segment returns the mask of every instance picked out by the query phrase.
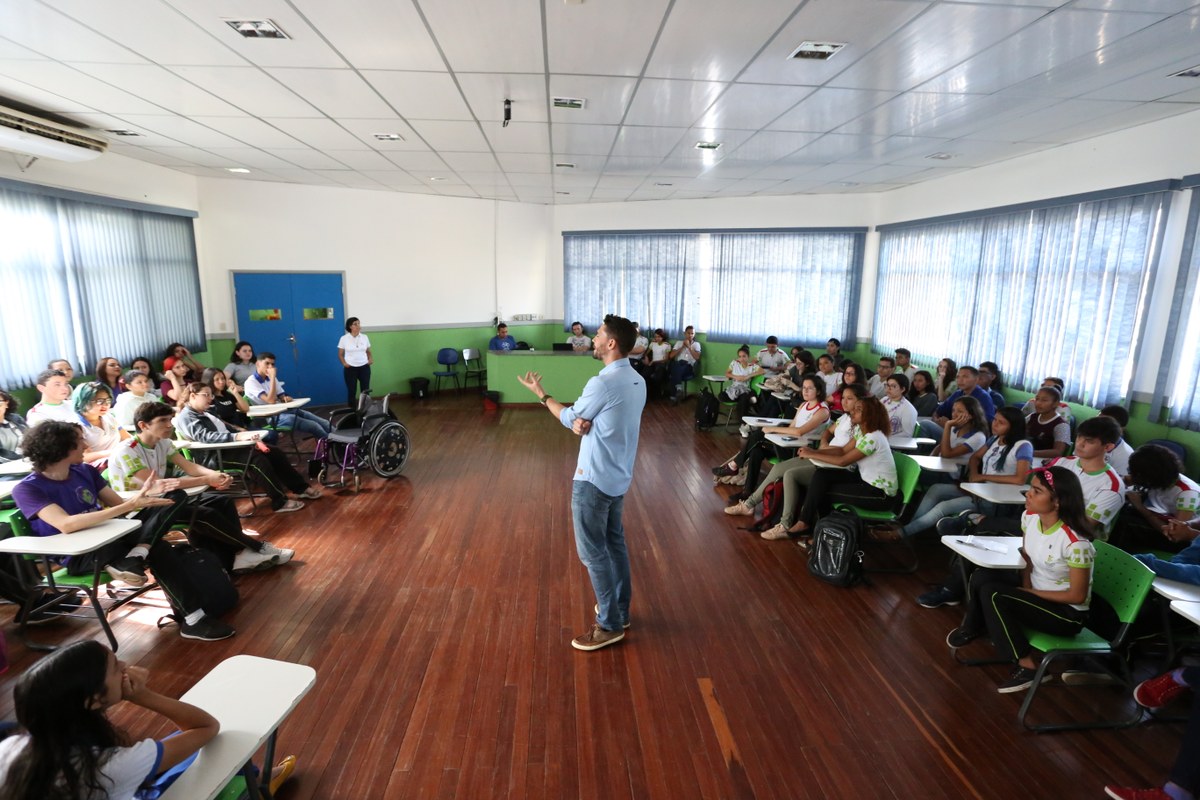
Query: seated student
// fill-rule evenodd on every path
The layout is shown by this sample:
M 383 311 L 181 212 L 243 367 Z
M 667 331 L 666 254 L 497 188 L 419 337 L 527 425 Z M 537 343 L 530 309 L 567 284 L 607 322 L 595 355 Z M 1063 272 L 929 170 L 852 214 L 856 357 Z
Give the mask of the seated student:
M 229 380 L 223 371 L 207 367 L 202 376 L 201 382 L 209 387 L 212 393 L 212 404 L 207 411 L 225 424 L 227 428 L 236 432 L 247 431 L 255 428 L 253 421 L 248 415 L 249 405 L 235 383 Z M 263 441 L 269 442 L 273 440 L 275 431 L 263 432 Z
M 192 372 L 187 362 L 180 359 L 174 361 L 172 365 L 166 372 L 160 387 L 162 401 L 178 408 L 183 387 L 189 382 L 188 375 Z
M 957 389 L 956 382 L 958 367 L 955 361 L 949 358 L 942 358 L 935 369 L 936 377 L 934 388 L 936 392 L 939 404 L 944 403 Z
M 1034 399 L 1034 413 L 1028 415 L 1026 424 L 1027 436 L 1033 445 L 1035 458 L 1053 458 L 1063 455 L 1070 442 L 1070 426 L 1066 419 L 1057 413 L 1056 408 L 1060 396 L 1057 389 L 1053 386 L 1040 388 Z
M 91 575 L 98 563 L 114 578 L 137 587 L 146 584 L 145 567 L 149 563 L 158 581 L 184 613 L 180 633 L 183 638 L 214 641 L 234 635 L 234 629 L 221 621 L 206 616 L 190 584 L 158 558 L 167 545 L 158 540 L 183 513 L 183 492 L 174 492 L 175 484 L 149 481 L 129 500 L 123 500 L 106 484 L 99 471 L 83 464 L 84 443 L 80 426 L 51 419 L 30 430 L 21 444 L 35 471 L 13 488 L 13 499 L 38 537 L 84 530 L 108 520 L 138 512 L 141 527 L 99 550 L 61 560 L 71 575 Z M 154 497 L 152 492 L 171 491 L 167 497 Z
M 763 532 L 763 538 L 777 538 L 797 534 L 802 537 L 801 546 L 806 546 L 819 516 L 829 511 L 836 503 L 848 503 L 867 509 L 884 509 L 892 507 L 898 488 L 897 471 L 886 434 L 888 423 L 886 413 L 878 400 L 869 395 L 856 402 L 850 416 L 855 426 L 851 440 L 840 449 L 831 447 L 820 450 L 801 448 L 796 455 L 817 459 L 835 466 L 857 466 L 855 470 L 817 468 L 806 490 L 798 521 L 781 534 L 768 535 L 771 531 Z
M 1189 523 L 1173 520 L 1168 521 L 1163 532 L 1168 541 L 1186 543 L 1186 547 L 1167 560 L 1150 553 L 1138 553 L 1133 556 L 1141 561 L 1157 575 L 1167 579 L 1191 584 L 1200 585 L 1200 531 L 1200 517 Z
M 680 402 L 684 396 L 684 381 L 695 376 L 695 369 L 701 356 L 702 349 L 700 343 L 696 341 L 694 327 L 690 325 L 685 328 L 683 339 L 679 339 L 672 348 L 669 355 L 671 362 L 669 373 L 669 378 L 673 391 L 672 402 Z
M 910 438 L 914 436 L 918 415 L 916 409 L 907 399 L 908 380 L 903 374 L 890 374 L 884 385 L 885 395 L 881 399 L 889 420 L 888 436 Z
M 26 421 L 19 413 L 19 403 L 8 391 L 0 390 L 0 462 L 18 460 L 22 457 L 20 451 L 20 442 L 28 428 Z
M 248 401 L 258 404 L 271 404 L 287 402 L 292 399 L 284 390 L 284 383 L 277 378 L 274 353 L 262 352 L 257 355 L 256 372 L 247 379 L 245 385 L 245 395 Z M 293 429 L 317 438 L 327 437 L 332 429 L 329 422 L 302 408 L 296 408 L 278 414 L 279 426 Z
M 1187 543 L 1168 538 L 1166 526 L 1172 520 L 1189 523 L 1196 518 L 1200 507 L 1200 485 L 1181 473 L 1181 466 L 1175 454 L 1162 446 L 1149 444 L 1136 449 L 1129 459 L 1128 490 L 1125 496 L 1129 506 L 1124 510 L 1112 538 L 1113 544 L 1127 551 L 1162 550 L 1177 552 Z
M 1045 465 L 1061 467 L 1073 472 L 1080 482 L 1084 496 L 1087 514 L 1093 521 L 1094 539 L 1107 540 L 1125 502 L 1125 487 L 1121 477 L 1109 464 L 1106 457 L 1120 439 L 1120 430 L 1115 421 L 1105 417 L 1096 417 L 1080 423 L 1075 436 L 1073 456 L 1067 457 L 1057 457 Z
M 112 397 L 107 386 L 99 382 L 87 382 L 77 385 L 72 394 L 72 404 L 81 421 L 86 448 L 83 461 L 102 471 L 106 468 L 110 452 L 117 447 L 122 440 L 129 438 L 129 433 L 119 426 L 110 412 Z
M 802 401 L 789 425 L 766 427 L 753 431 L 739 454 L 729 462 L 713 469 L 715 475 L 735 475 L 743 465 L 747 465 L 746 487 L 759 487 L 737 495 L 738 503 L 727 508 L 725 513 L 733 515 L 753 515 L 755 506 L 761 501 L 765 487 L 776 480 L 782 480 L 785 473 L 792 468 L 810 464 L 809 459 L 787 458 L 773 467 L 766 480 L 759 484 L 757 478 L 759 464 L 774 451 L 766 446 L 765 435 L 771 433 L 794 436 L 801 440 L 813 438 L 819 434 L 828 433 L 830 411 L 824 400 L 824 382 L 812 374 L 804 376 L 801 382 Z M 855 391 L 866 391 L 861 387 L 848 387 L 843 400 L 852 407 L 855 401 Z M 844 415 L 845 441 L 849 438 L 849 417 Z M 822 446 L 829 445 L 829 439 L 823 439 Z M 806 478 L 801 485 L 808 485 Z
M 228 488 L 232 477 L 188 460 L 177 451 L 171 438 L 174 409 L 162 403 L 143 405 L 134 417 L 139 432 L 110 455 L 109 481 L 116 490 L 139 490 L 149 482 L 167 490 L 203 486 L 216 490 Z M 295 552 L 248 536 L 243 532 L 237 511 L 230 497 L 207 491 L 188 506 L 192 520 L 186 535 L 193 545 L 210 550 L 218 557 L 225 568 L 235 573 L 261 570 L 288 563 Z
M 71 403 L 65 402 L 71 397 L 72 387 L 64 373 L 58 370 L 46 370 L 39 374 L 35 380 L 36 387 L 41 396 L 40 401 L 31 408 L 26 418 L 28 426 L 32 428 L 47 420 L 54 420 L 78 424 L 80 420 Z
M 979 384 L 992 398 L 995 408 L 1001 408 L 1007 404 L 1003 393 L 1003 378 L 997 363 L 989 361 L 980 362 L 978 370 Z
M 235 385 L 240 388 L 244 386 L 246 379 L 255 372 L 255 355 L 253 347 L 249 342 L 243 340 L 236 343 L 230 356 L 230 360 L 223 369 L 224 375 Z
M 197 381 L 184 388 L 184 405 L 174 419 L 174 426 L 186 440 L 207 443 L 218 443 L 239 440 L 249 440 L 257 442 L 253 446 L 225 451 L 219 460 L 217 452 L 210 450 L 196 450 L 206 467 L 214 469 L 221 463 L 246 469 L 248 474 L 268 495 L 274 511 L 282 513 L 297 511 L 305 506 L 301 500 L 288 498 L 288 491 L 306 499 L 315 499 L 323 496 L 319 487 L 311 486 L 298 474 L 288 458 L 277 448 L 259 441 L 262 433 L 250 431 L 233 432 L 222 421 L 209 412 L 213 398 L 212 388 Z
M 831 409 L 835 414 L 846 413 L 842 403 L 842 389 L 849 385 L 861 385 L 866 386 L 866 380 L 860 367 L 854 362 L 847 360 L 842 363 L 842 381 L 834 391 L 828 395 L 828 401 Z
M 639 322 L 633 322 L 636 334 L 634 345 L 628 354 L 631 366 L 642 375 L 642 359 L 645 354 L 650 341 L 641 333 Z
M 736 403 L 735 415 L 739 421 L 747 414 L 754 396 L 749 384 L 752 379 L 762 373 L 762 368 L 757 364 L 751 362 L 748 344 L 738 347 L 736 359 L 731 362 L 725 373 L 727 381 L 718 396 L 722 400 Z M 749 429 L 745 427 L 742 431 L 743 438 L 748 435 Z
M 112 651 L 94 640 L 69 643 L 32 664 L 18 680 L 14 689 L 14 709 L 23 733 L 0 740 L 0 795 L 6 798 L 104 798 L 108 800 L 134 800 L 143 785 L 186 760 L 218 735 L 219 721 L 199 708 L 150 690 L 147 669 L 121 663 Z M 136 741 L 113 725 L 107 710 L 124 701 L 165 718 L 179 732 L 161 739 L 145 738 Z
M 183 361 L 187 366 L 187 370 L 183 378 L 184 383 L 193 380 L 201 374 L 204 368 L 191 354 L 187 347 L 180 343 L 172 343 L 164 350 L 163 373 L 170 373 L 174 364 L 179 361 Z
M 943 402 L 938 406 L 930 420 L 921 421 L 921 429 L 924 435 L 936 439 L 940 437 L 941 429 L 949 420 L 954 401 L 963 396 L 974 396 L 980 403 L 986 417 L 990 422 L 997 412 L 989 394 L 978 385 L 978 370 L 972 366 L 964 366 L 959 368 L 955 378 L 958 388 Z
M 1109 417 L 1117 422 L 1121 431 L 1121 438 L 1114 449 L 1109 452 L 1108 460 L 1118 475 L 1125 477 L 1128 473 L 1129 456 L 1135 451 L 1126 439 L 1126 431 L 1129 421 L 1129 411 L 1122 406 L 1118 405 L 1110 405 L 1100 409 L 1100 416 Z
M 838 389 L 844 382 L 842 373 L 835 371 L 835 363 L 833 357 L 827 353 L 817 357 L 817 375 L 825 382 L 826 390 L 826 397 L 831 398 Z
M 1144 789 L 1105 785 L 1105 794 L 1115 800 L 1191 800 L 1200 795 L 1200 693 L 1194 693 L 1189 716 L 1181 745 L 1169 774 L 1169 780 L 1160 788 Z M 1133 698 L 1141 706 L 1150 710 L 1162 709 L 1189 688 L 1200 686 L 1200 666 L 1183 666 L 1138 684 L 1134 689 Z
M 497 334 L 490 339 L 488 345 L 488 350 L 499 351 L 511 351 L 517 349 L 517 343 L 514 337 L 508 334 L 508 325 L 502 322 L 497 325 Z
M 67 359 L 54 359 L 49 362 L 47 366 L 47 370 L 53 371 L 57 370 L 63 373 L 69 383 L 74 380 L 75 374 L 73 366 Z
M 884 401 L 887 396 L 886 384 L 889 378 L 896 373 L 896 363 L 893 357 L 884 356 L 879 358 L 876 374 L 869 379 L 868 386 L 868 391 L 879 400 Z
M 830 338 L 826 344 L 826 354 L 830 356 L 832 362 L 835 368 L 839 370 L 841 369 L 846 359 L 842 356 L 841 349 L 841 343 L 839 339 L 835 338 Z
M 1035 469 L 1025 501 L 1025 513 L 1021 518 L 1024 542 L 1021 552 L 1028 564 L 1022 571 L 977 569 L 970 580 L 970 590 L 974 599 L 961 625 L 948 634 L 947 644 L 956 650 L 987 633 L 999 654 L 1015 663 L 1009 678 L 996 689 L 1002 694 L 1023 691 L 1032 685 L 1039 658 L 1023 631 L 1026 627 L 1056 635 L 1074 636 L 1086 625 L 1091 595 L 1092 571 L 1095 555 L 1092 539 L 1092 521 L 1086 516 L 1082 491 L 1075 473 L 1061 467 Z
M 654 387 L 657 396 L 664 397 L 668 394 L 671 343 L 667 340 L 666 332 L 661 328 L 656 328 L 653 333 L 653 339 L 643 357 L 647 387 Z
M 800 347 L 792 347 L 790 355 L 790 361 L 781 373 L 766 378 L 757 396 L 758 412 L 764 416 L 787 418 L 792 416 L 796 405 L 804 402 L 801 396 L 801 383 L 804 376 L 816 373 L 816 363 L 811 353 Z M 785 398 L 776 395 L 787 395 Z
M 154 402 L 158 399 L 151 393 L 150 378 L 139 370 L 131 369 L 124 374 L 123 379 L 126 390 L 119 395 L 112 410 L 112 415 L 118 425 L 124 428 L 131 428 L 133 424 L 133 417 L 138 407 L 148 402 Z
M 756 355 L 756 360 L 764 373 L 772 375 L 782 374 L 787 368 L 790 360 L 778 347 L 778 338 L 773 335 L 766 337 L 764 348 L 760 349 Z
M 933 377 L 927 370 L 917 370 L 912 377 L 908 394 L 908 399 L 917 411 L 919 417 L 931 417 L 938 406 L 938 401 Z
M 94 371 L 95 381 L 108 387 L 114 400 L 124 390 L 122 382 L 122 369 L 120 364 L 115 358 L 105 357 L 98 361 Z
M 1056 409 L 1057 413 L 1065 419 L 1069 419 L 1071 414 L 1069 405 L 1061 399 L 1065 397 L 1065 383 L 1061 378 L 1055 377 L 1046 377 L 1039 388 L 1053 388 L 1057 390 L 1059 394 L 1059 400 Z M 1022 411 L 1027 417 L 1036 410 L 1035 407 L 1036 395 L 1026 401 L 1022 407 Z
M 566 343 L 571 345 L 574 352 L 588 352 L 592 347 L 592 342 L 591 338 L 587 336 L 581 323 L 577 321 L 572 323 L 571 328 L 571 335 L 566 338 Z
M 967 479 L 970 483 L 983 481 L 1020 485 L 1024 483 L 1032 462 L 1032 446 L 1025 439 L 1025 420 L 1015 408 L 1002 408 L 991 422 L 992 437 L 981 447 L 973 452 L 967 466 Z M 941 520 L 957 516 L 976 509 L 984 516 L 998 515 L 1002 510 L 963 491 L 954 483 L 935 483 L 926 491 L 911 521 L 903 526 L 879 526 L 869 530 L 873 538 L 883 541 L 892 541 L 934 528 Z M 950 592 L 953 597 L 938 604 L 958 604 L 961 588 L 949 584 L 929 594 Z
M 918 370 L 911 363 L 911 351 L 906 348 L 896 348 L 894 352 L 895 354 L 894 363 L 897 373 L 905 375 L 911 383 Z
M 961 397 L 954 403 L 950 420 L 944 428 L 942 437 L 930 455 L 949 459 L 972 455 L 986 445 L 990 426 L 983 412 L 982 407 L 974 397 Z
M 149 381 L 150 386 L 148 393 L 156 399 L 161 398 L 161 394 L 156 387 L 162 377 L 156 373 L 149 359 L 140 356 L 133 359 L 130 366 L 131 370 L 143 373 Z

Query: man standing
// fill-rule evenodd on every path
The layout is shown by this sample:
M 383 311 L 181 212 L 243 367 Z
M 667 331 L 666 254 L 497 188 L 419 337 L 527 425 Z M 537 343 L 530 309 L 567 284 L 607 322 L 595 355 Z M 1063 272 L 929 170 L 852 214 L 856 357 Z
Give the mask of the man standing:
M 630 572 L 622 522 L 623 498 L 631 483 L 646 395 L 644 380 L 629 366 L 628 355 L 637 337 L 631 321 L 609 314 L 593 338 L 593 357 L 605 363 L 599 374 L 589 380 L 577 402 L 570 408 L 553 399 L 542 387 L 540 374 L 532 371 L 518 378 L 561 423 L 582 438 L 573 484 L 572 511 L 578 557 L 587 569 L 596 598 L 596 619 L 589 631 L 571 641 L 574 648 L 590 652 L 620 641 L 629 624 Z
M 669 355 L 671 362 L 669 373 L 670 381 L 673 388 L 672 402 L 677 403 L 683 399 L 684 393 L 683 381 L 695 376 L 695 366 L 698 362 L 701 354 L 701 346 L 695 339 L 694 327 L 689 325 L 685 329 L 684 337 L 676 342 Z

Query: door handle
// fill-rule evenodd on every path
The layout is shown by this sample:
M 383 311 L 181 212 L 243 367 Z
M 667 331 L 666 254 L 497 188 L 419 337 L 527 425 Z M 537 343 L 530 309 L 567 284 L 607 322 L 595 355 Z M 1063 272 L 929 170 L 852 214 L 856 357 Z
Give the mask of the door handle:
M 296 338 L 294 334 L 294 333 L 289 335 L 289 343 L 293 345 L 293 347 L 296 343 Z

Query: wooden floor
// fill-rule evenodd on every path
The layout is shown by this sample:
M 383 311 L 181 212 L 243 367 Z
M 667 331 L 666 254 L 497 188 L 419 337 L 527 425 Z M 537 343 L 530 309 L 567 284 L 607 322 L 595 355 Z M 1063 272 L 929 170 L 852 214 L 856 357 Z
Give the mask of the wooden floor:
M 253 517 L 246 524 L 299 554 L 290 566 L 240 579 L 241 605 L 230 617 L 238 636 L 220 643 L 192 643 L 152 624 L 161 611 L 143 607 L 117 617 L 122 658 L 149 668 L 157 688 L 179 694 L 221 660 L 240 652 L 304 663 L 317 669 L 318 683 L 281 730 L 280 749 L 299 756 L 299 770 L 282 798 L 924 798 L 1099 797 L 1108 780 L 1151 786 L 1162 781 L 1180 740 L 1180 725 L 1146 723 L 1132 730 L 1033 735 L 1016 726 L 1017 696 L 996 694 L 1001 667 L 961 667 L 950 658 L 943 638 L 959 619 L 954 609 L 924 610 L 913 601 L 945 568 L 940 546 L 930 542 L 918 575 L 878 575 L 870 587 L 839 590 L 809 578 L 800 548 L 743 532 L 723 512 L 725 487 L 715 488 L 708 468 L 738 448 L 737 436 L 692 432 L 691 406 L 650 405 L 645 413 L 634 487 L 625 500 L 625 523 L 633 569 L 632 629 L 622 644 L 590 654 L 573 651 L 568 642 L 590 624 L 594 599 L 574 551 L 568 505 L 577 440 L 537 406 L 484 412 L 477 397 L 448 395 L 398 409 L 413 436 L 414 454 L 403 476 L 388 483 L 372 475 L 360 495 L 328 495 L 297 514 Z M 16 642 L 8 606 L 0 609 L 15 665 L 0 681 L 0 715 L 10 719 L 12 680 L 37 657 Z M 37 629 L 38 637 L 64 641 L 97 634 L 97 626 L 68 622 Z M 147 730 L 142 712 L 123 709 L 117 721 L 138 734 Z M 1047 689 L 1052 708 L 1066 692 Z

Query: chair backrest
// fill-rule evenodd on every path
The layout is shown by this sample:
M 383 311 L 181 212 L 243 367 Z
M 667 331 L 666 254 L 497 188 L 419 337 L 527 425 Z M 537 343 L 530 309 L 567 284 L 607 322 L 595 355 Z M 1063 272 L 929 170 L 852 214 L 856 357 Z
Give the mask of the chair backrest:
M 752 392 L 758 392 L 761 388 L 767 377 L 765 374 L 759 374 L 750 380 L 749 387 Z
M 1151 590 L 1155 574 L 1145 565 L 1131 555 L 1106 542 L 1096 541 L 1094 545 L 1096 553 L 1096 559 L 1093 571 L 1093 593 L 1105 599 L 1113 608 L 1121 622 L 1127 625 L 1133 622 Z
M 467 362 L 473 361 L 481 359 L 481 354 L 480 350 L 473 348 L 465 348 L 462 352 L 463 360 Z
M 910 502 L 919 482 L 921 468 L 915 460 L 906 454 L 893 451 L 892 453 L 897 473 L 899 489 L 898 494 L 904 507 Z
M 446 366 L 450 366 L 458 363 L 459 359 L 459 352 L 453 348 L 442 348 L 438 351 L 437 358 L 437 362 L 441 365 Z
M 1163 447 L 1175 454 L 1179 460 L 1181 465 L 1185 465 L 1187 458 L 1187 452 L 1184 446 L 1178 442 L 1165 439 L 1152 439 L 1143 444 L 1151 444 Z

